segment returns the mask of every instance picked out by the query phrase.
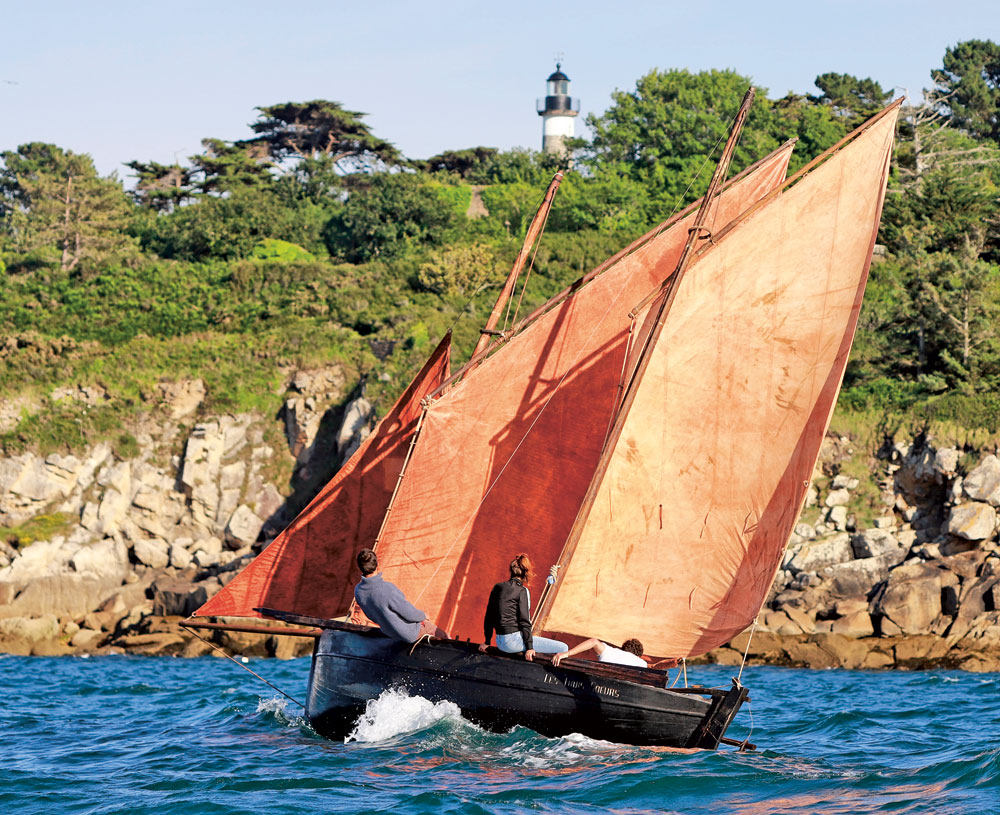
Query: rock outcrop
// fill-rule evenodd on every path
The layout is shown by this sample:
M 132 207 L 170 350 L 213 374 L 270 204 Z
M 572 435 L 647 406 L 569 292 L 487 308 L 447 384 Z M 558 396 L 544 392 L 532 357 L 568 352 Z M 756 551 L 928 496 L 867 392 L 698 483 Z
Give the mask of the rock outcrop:
M 860 668 L 945 666 L 979 670 L 1000 670 L 1000 556 L 997 507 L 1000 503 L 1000 459 L 988 454 L 963 476 L 958 449 L 937 449 L 921 438 L 911 445 L 897 445 L 885 451 L 874 475 L 879 483 L 884 511 L 871 528 L 859 530 L 832 515 L 835 509 L 849 506 L 858 481 L 840 476 L 830 479 L 822 506 L 826 507 L 813 524 L 799 523 L 751 639 L 748 631 L 708 655 L 707 660 L 727 663 L 740 662 L 745 651 L 750 663 Z
M 189 614 L 229 581 L 288 519 L 284 494 L 270 479 L 276 460 L 285 457 L 295 466 L 291 457 L 302 453 L 291 440 L 288 452 L 273 449 L 264 439 L 273 429 L 274 418 L 245 414 L 202 417 L 181 435 L 190 416 L 198 412 L 206 394 L 202 380 L 159 384 L 160 420 L 147 420 L 134 434 L 142 451 L 133 459 L 120 459 L 106 442 L 73 454 L 38 455 L 28 452 L 0 460 L 0 526 L 16 528 L 41 516 L 65 518 L 65 526 L 50 538 L 21 546 L 0 540 L 0 652 L 48 654 L 121 648 L 144 653 L 201 653 L 192 635 L 173 626 L 169 632 L 150 620 Z M 296 397 L 319 407 L 342 403 L 347 376 L 339 367 L 296 374 L 290 386 Z M 371 424 L 371 406 L 357 399 L 348 409 L 349 421 L 330 428 L 324 449 L 357 446 Z M 101 388 L 68 388 L 50 398 L 100 401 L 108 396 Z M 259 651 L 291 656 L 300 646 L 263 644 L 278 637 L 248 638 Z M 318 419 L 304 441 L 306 450 L 317 442 Z

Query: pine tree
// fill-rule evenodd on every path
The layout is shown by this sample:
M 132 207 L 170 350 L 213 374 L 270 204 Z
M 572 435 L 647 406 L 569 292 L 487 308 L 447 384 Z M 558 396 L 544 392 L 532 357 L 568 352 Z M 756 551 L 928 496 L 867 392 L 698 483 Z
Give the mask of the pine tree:
M 99 176 L 89 155 L 72 153 L 54 145 L 35 142 L 22 145 L 17 150 L 0 153 L 5 166 L 0 172 L 0 196 L 4 223 L 14 249 L 23 253 L 36 253 L 54 250 L 62 271 L 71 271 L 83 262 L 101 259 L 114 254 L 132 254 L 135 243 L 125 233 L 132 208 L 117 178 Z

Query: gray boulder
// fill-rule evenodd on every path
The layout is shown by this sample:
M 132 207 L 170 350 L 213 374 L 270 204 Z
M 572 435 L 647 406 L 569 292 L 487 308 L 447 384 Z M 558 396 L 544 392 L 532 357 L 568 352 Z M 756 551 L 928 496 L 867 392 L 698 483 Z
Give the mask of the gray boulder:
M 825 500 L 825 505 L 829 507 L 844 506 L 850 502 L 850 492 L 845 488 L 841 489 L 834 489 L 829 492 Z
M 894 565 L 905 558 L 907 551 L 900 543 L 892 533 L 884 529 L 873 528 L 865 530 L 852 536 L 851 543 L 855 557 L 860 558 L 881 557 L 885 556 Z
M 208 594 L 204 586 L 197 585 L 185 580 L 174 578 L 165 577 L 159 579 L 152 584 L 153 603 L 152 614 L 160 616 L 188 616 L 208 600 Z
M 964 478 L 963 487 L 966 495 L 974 501 L 984 501 L 995 507 L 1000 505 L 1000 460 L 994 455 L 988 455 Z
M 958 465 L 959 457 L 959 453 L 957 449 L 953 447 L 943 448 L 937 450 L 934 457 L 934 468 L 937 472 L 946 477 L 950 477 L 954 476 Z
M 245 505 L 240 505 L 233 513 L 228 522 L 225 531 L 227 542 L 231 548 L 237 549 L 255 543 L 263 526 L 263 521 Z
M 833 526 L 836 530 L 841 531 L 846 528 L 848 521 L 848 514 L 846 506 L 836 506 L 829 509 L 827 516 L 827 523 Z
M 794 573 L 803 572 L 814 572 L 827 566 L 844 562 L 853 558 L 849 535 L 842 533 L 829 538 L 820 539 L 804 543 L 788 562 L 786 568 Z
M 110 582 L 121 581 L 129 570 L 128 553 L 124 543 L 109 538 L 81 548 L 75 552 L 69 562 L 70 567 L 77 573 L 91 575 Z
M 832 565 L 823 570 L 823 576 L 831 580 L 831 589 L 834 594 L 843 597 L 862 597 L 868 594 L 874 586 L 886 578 L 889 570 L 889 565 L 883 557 L 868 557 Z
M 370 432 L 370 423 L 374 413 L 372 405 L 363 397 L 358 397 L 347 406 L 342 424 L 337 437 L 337 447 L 342 461 L 346 461 L 358 448 Z
M 0 635 L 29 642 L 37 642 L 55 638 L 59 633 L 59 625 L 58 618 L 52 614 L 46 614 L 35 617 L 13 617 L 0 620 Z
M 169 554 L 166 542 L 143 538 L 135 541 L 133 545 L 133 551 L 137 560 L 141 563 L 155 569 L 161 569 L 166 567 L 169 562 Z
M 183 546 L 175 542 L 169 547 L 169 564 L 174 567 L 180 569 L 186 569 L 192 562 L 192 554 Z
M 997 511 L 989 504 L 976 501 L 971 501 L 953 507 L 948 519 L 946 529 L 949 534 L 971 541 L 980 541 L 992 537 L 997 525 Z

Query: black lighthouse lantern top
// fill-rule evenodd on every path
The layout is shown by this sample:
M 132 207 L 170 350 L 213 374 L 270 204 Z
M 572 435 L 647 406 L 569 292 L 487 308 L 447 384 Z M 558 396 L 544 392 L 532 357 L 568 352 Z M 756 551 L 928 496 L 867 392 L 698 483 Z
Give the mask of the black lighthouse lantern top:
M 568 95 L 569 77 L 561 71 L 561 66 L 558 62 L 556 65 L 556 71 L 551 74 L 547 79 L 547 95 L 553 96 L 558 95 Z
M 546 90 L 547 94 L 544 100 L 539 99 L 536 105 L 538 114 L 543 116 L 547 114 L 560 114 L 574 116 L 579 110 L 579 100 L 569 96 L 569 78 L 561 69 L 561 64 L 556 62 L 556 70 L 546 79 Z

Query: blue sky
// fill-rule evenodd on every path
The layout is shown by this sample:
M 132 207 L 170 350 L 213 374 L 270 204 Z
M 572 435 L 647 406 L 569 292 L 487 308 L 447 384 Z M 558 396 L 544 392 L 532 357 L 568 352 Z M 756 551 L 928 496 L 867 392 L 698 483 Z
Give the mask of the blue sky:
M 115 1 L 1 0 L 0 15 L 4 31 L 0 53 L 0 150 L 38 139 L 93 156 L 101 173 L 130 174 L 120 163 L 133 159 L 170 162 L 199 151 L 201 138 L 245 139 L 255 106 L 325 97 L 366 113 L 373 130 L 413 158 L 473 145 L 540 147 L 541 123 L 533 108 L 559 51 L 585 114 L 605 110 L 615 89 L 631 90 L 637 78 L 653 68 L 734 68 L 768 89 L 772 98 L 789 91 L 814 93 L 813 78 L 826 70 L 849 73 L 919 93 L 950 44 L 973 38 L 1000 41 L 999 0 L 865 0 L 645 2 L 440 2 L 263 2 Z

